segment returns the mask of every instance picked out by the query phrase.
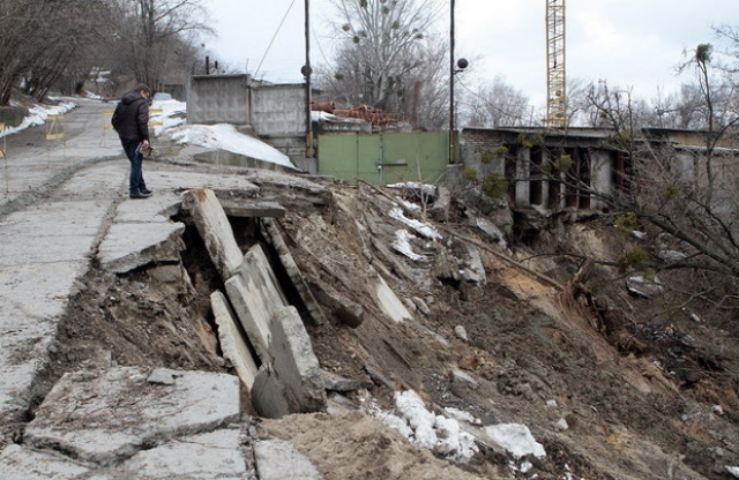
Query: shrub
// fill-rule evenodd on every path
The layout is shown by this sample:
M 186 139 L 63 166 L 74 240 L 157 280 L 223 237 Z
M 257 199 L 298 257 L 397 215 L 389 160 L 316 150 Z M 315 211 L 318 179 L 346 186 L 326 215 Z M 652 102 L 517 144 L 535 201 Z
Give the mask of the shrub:
M 477 180 L 477 175 L 478 173 L 476 169 L 472 167 L 465 167 L 462 172 L 462 176 L 467 180 L 469 181 L 473 181 Z
M 507 192 L 509 185 L 507 180 L 500 174 L 496 172 L 493 172 L 484 179 L 481 187 L 484 194 L 489 197 L 495 199 L 503 197 Z

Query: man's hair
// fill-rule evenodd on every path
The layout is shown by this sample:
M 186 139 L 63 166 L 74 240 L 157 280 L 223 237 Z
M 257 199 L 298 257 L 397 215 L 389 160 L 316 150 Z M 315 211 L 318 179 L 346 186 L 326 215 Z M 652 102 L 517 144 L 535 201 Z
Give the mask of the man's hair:
M 142 92 L 142 91 L 146 92 L 150 94 L 151 92 L 151 90 L 148 85 L 144 84 L 145 83 L 141 83 L 137 85 L 133 90 L 137 92 Z

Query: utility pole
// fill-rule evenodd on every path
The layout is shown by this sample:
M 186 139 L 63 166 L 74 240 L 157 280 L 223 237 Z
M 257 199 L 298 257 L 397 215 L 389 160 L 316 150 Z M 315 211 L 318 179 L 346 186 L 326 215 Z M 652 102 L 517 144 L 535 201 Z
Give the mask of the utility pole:
M 452 164 L 456 163 L 456 150 L 455 117 L 454 92 L 454 86 L 456 70 L 455 67 L 455 0 L 451 0 L 450 7 L 450 56 L 449 103 L 450 107 L 449 116 L 449 158 L 448 163 Z
M 312 95 L 311 78 L 312 70 L 310 62 L 310 29 L 309 0 L 305 0 L 305 57 L 306 55 L 305 65 L 303 68 L 303 73 L 306 80 L 306 157 L 310 158 L 313 157 L 312 136 L 312 110 L 311 106 L 312 100 Z

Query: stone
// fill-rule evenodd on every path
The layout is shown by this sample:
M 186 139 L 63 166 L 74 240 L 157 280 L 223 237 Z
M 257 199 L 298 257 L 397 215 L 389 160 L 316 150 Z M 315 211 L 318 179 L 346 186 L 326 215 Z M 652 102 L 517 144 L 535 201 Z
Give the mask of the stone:
M 288 404 L 285 387 L 278 378 L 272 364 L 263 364 L 260 368 L 255 378 L 251 392 L 252 403 L 259 415 L 266 418 L 278 419 L 292 412 Z
M 342 392 L 342 393 L 354 391 L 361 389 L 369 389 L 374 386 L 372 382 L 348 379 L 329 371 L 321 370 L 321 376 L 325 390 L 336 392 Z
M 454 332 L 457 337 L 465 342 L 468 342 L 469 340 L 466 330 L 463 325 L 458 325 L 454 328 Z
M 412 302 L 416 305 L 417 309 L 427 316 L 430 315 L 431 311 L 430 309 L 424 300 L 419 297 L 412 297 Z
M 254 448 L 257 470 L 260 480 L 322 480 L 323 478 L 315 466 L 290 443 L 278 440 L 258 441 Z

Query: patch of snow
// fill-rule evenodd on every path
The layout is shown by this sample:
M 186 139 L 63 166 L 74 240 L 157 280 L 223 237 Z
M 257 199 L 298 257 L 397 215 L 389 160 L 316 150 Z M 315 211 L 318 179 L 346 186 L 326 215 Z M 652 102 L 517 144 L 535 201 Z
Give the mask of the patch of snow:
M 726 468 L 727 472 L 734 476 L 735 478 L 739 478 L 739 467 L 735 466 L 726 466 Z
M 185 124 L 186 107 L 186 103 L 172 99 L 173 100 L 156 100 L 152 103 L 151 110 L 161 110 L 163 113 L 152 113 L 149 121 L 162 123 L 161 126 L 152 127 L 155 135 L 159 135 L 165 131 L 178 126 Z
M 462 421 L 467 423 L 471 425 L 477 425 L 481 424 L 481 421 L 468 412 L 458 409 L 451 407 L 446 407 L 444 410 L 448 415 L 458 421 Z
M 399 221 L 412 229 L 422 236 L 429 239 L 436 240 L 442 239 L 441 234 L 431 225 L 412 219 L 406 218 L 401 208 L 394 208 L 390 210 L 389 216 Z
M 527 426 L 520 424 L 511 423 L 505 424 L 492 425 L 485 428 L 486 434 L 495 442 L 511 453 L 514 457 L 519 458 L 531 454 L 538 458 L 547 456 L 543 446 L 535 440 Z
M 60 115 L 68 112 L 77 107 L 77 104 L 67 101 L 61 101 L 58 105 L 52 106 L 39 104 L 29 108 L 29 115 L 25 117 L 17 127 L 6 126 L 4 130 L 0 132 L 0 137 L 16 133 L 31 127 L 44 125 L 50 115 Z
M 647 235 L 646 232 L 636 231 L 632 231 L 632 236 L 640 240 L 644 240 L 645 239 Z
M 294 167 L 286 155 L 267 144 L 253 137 L 239 133 L 233 125 L 225 124 L 215 125 L 187 125 L 173 128 L 168 133 L 172 140 L 181 144 L 189 143 L 208 148 L 220 149 L 268 162 L 292 168 Z
M 422 447 L 453 461 L 463 463 L 469 461 L 479 450 L 472 436 L 462 430 L 456 420 L 435 414 L 427 410 L 423 401 L 416 392 L 410 390 L 403 392 L 396 392 L 395 397 L 396 407 L 400 413 L 400 417 L 388 414 L 382 414 L 379 418 L 387 425 L 397 429 L 413 442 Z M 408 426 L 408 430 L 396 423 L 399 418 Z
M 417 238 L 403 229 L 395 232 L 395 239 L 391 246 L 398 252 L 415 261 L 420 261 L 425 260 L 425 256 L 417 254 L 414 252 L 410 243 L 411 240 Z

